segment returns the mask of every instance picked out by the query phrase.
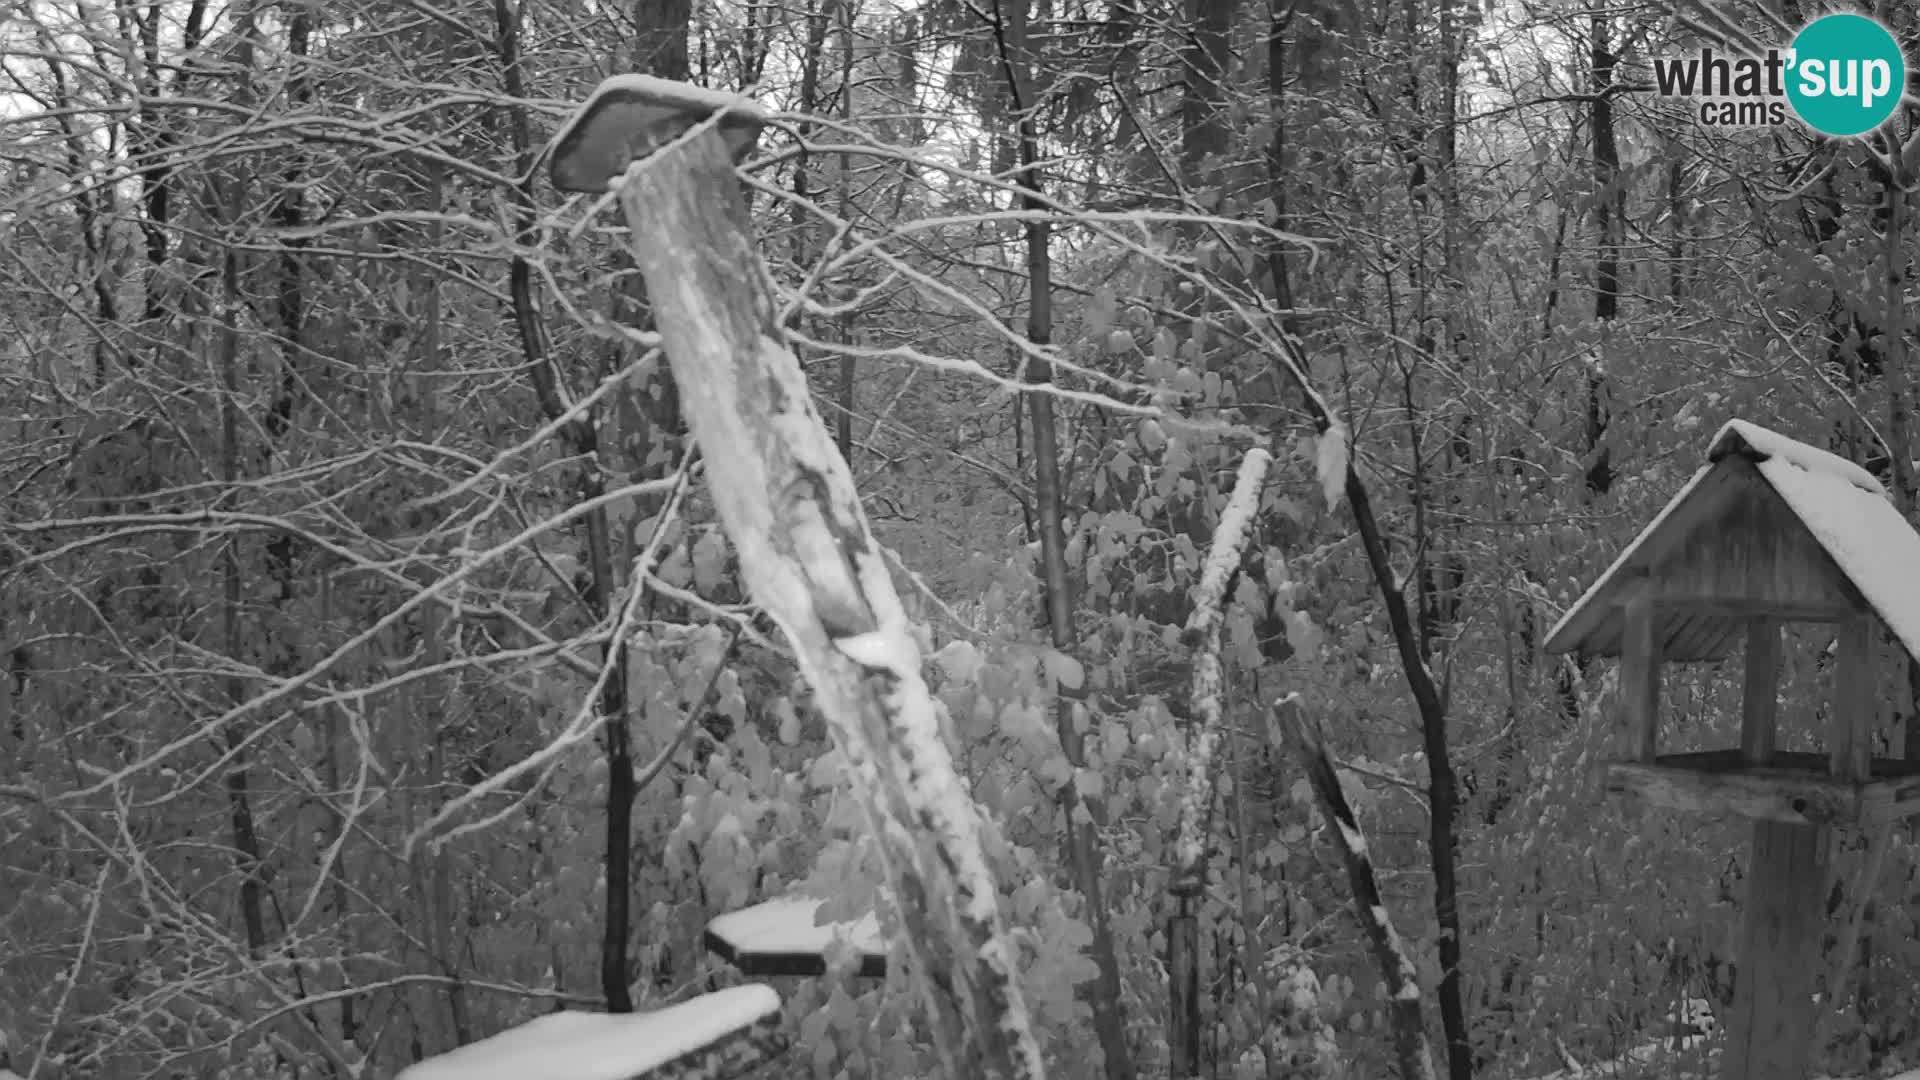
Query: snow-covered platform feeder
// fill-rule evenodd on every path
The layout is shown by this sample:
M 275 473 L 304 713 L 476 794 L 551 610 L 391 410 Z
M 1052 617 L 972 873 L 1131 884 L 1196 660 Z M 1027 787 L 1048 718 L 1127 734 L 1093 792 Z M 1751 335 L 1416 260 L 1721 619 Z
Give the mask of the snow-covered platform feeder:
M 851 949 L 857 958 L 855 973 L 864 977 L 884 977 L 887 969 L 887 949 L 876 918 L 872 914 L 850 922 L 820 922 L 818 916 L 824 900 L 794 896 L 774 899 L 712 919 L 705 933 L 706 949 L 729 962 L 743 974 L 757 977 L 824 975 L 830 968 L 830 958 L 836 947 Z
M 397 1080 L 727 1080 L 747 1076 L 786 1051 L 791 1041 L 780 1029 L 779 996 L 768 986 L 750 985 L 721 990 L 654 1012 L 617 1015 L 587 1012 L 556 1012 L 403 1069 Z
M 1745 817 L 1756 821 L 1737 995 L 1722 1074 L 1756 1080 L 1806 1080 L 1814 1019 L 1810 1005 L 1827 894 L 1833 829 L 1873 829 L 1920 813 L 1920 763 L 1872 757 L 1878 701 L 1873 658 L 1882 624 L 1909 653 L 1920 657 L 1920 540 L 1875 478 L 1849 461 L 1737 419 L 1714 435 L 1705 464 L 1553 628 L 1545 645 L 1549 652 L 1618 657 L 1624 751 L 1607 769 L 1607 789 L 1669 811 Z M 1658 752 L 1661 663 L 1722 660 L 1744 647 L 1742 734 L 1738 748 L 1663 755 Z M 1835 627 L 1834 694 L 1823 753 L 1776 751 L 1781 625 L 1794 622 L 1827 624 Z

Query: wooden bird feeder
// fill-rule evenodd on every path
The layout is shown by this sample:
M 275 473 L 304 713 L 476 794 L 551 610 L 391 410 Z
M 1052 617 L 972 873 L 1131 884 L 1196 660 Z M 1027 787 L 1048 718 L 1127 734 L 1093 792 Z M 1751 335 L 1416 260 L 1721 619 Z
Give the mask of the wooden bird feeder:
M 1546 643 L 1548 652 L 1619 657 L 1624 753 L 1607 767 L 1607 789 L 1663 810 L 1750 818 L 1755 830 L 1736 999 L 1722 1075 L 1750 1080 L 1805 1080 L 1810 1066 L 1815 972 L 1827 893 L 1832 830 L 1878 828 L 1920 812 L 1920 763 L 1871 756 L 1878 694 L 1872 656 L 1881 624 L 1911 653 L 1920 656 L 1920 540 L 1871 474 L 1840 458 L 1743 421 L 1731 421 L 1715 435 L 1702 468 L 1553 628 Z M 1718 661 L 1738 646 L 1744 646 L 1742 733 L 1738 748 L 1663 754 L 1658 751 L 1662 662 Z M 1824 754 L 1776 750 L 1781 624 L 1822 622 L 1835 628 L 1834 692 Z

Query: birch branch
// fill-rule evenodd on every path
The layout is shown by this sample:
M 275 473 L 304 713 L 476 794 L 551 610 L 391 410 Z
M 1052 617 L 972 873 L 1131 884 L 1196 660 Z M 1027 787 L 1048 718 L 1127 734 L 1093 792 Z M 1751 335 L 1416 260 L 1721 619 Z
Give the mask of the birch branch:
M 1213 790 L 1213 771 L 1224 710 L 1222 669 L 1219 658 L 1226 589 L 1241 563 L 1271 459 L 1267 451 L 1255 447 L 1243 457 L 1234 489 L 1222 512 L 1194 599 L 1184 638 L 1194 652 L 1192 707 L 1185 762 L 1186 777 L 1180 810 L 1175 880 L 1182 881 L 1199 874 L 1205 853 L 1207 821 Z

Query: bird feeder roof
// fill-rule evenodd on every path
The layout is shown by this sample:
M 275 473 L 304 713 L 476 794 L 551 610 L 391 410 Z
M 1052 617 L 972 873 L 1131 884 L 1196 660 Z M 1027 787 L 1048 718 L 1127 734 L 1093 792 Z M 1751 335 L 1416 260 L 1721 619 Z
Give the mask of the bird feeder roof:
M 1622 606 L 1638 589 L 1654 589 L 1662 656 L 1676 661 L 1721 659 L 1737 648 L 1746 619 L 1762 615 L 1788 620 L 1828 621 L 1871 610 L 1912 654 L 1920 656 L 1920 539 L 1874 476 L 1842 458 L 1745 421 L 1733 420 L 1719 430 L 1708 446 L 1707 462 L 1553 627 L 1544 646 L 1550 652 L 1612 657 L 1620 653 L 1623 624 Z
M 750 152 L 768 115 L 749 98 L 641 74 L 623 74 L 605 79 L 554 135 L 547 151 L 550 180 L 562 191 L 603 194 L 629 167 L 703 122 L 713 119 L 736 162 Z

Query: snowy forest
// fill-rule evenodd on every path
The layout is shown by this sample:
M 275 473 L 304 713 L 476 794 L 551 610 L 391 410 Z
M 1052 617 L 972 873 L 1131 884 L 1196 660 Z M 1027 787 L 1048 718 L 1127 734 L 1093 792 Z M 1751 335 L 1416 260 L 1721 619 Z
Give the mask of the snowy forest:
M 1781 0 L 0 0 L 0 1078 L 380 1080 L 553 1012 L 648 1014 L 762 982 L 776 989 L 783 1053 L 752 1076 L 1024 1080 L 1726 1077 L 1753 867 L 1755 823 L 1622 797 L 1608 776 L 1652 694 L 1662 754 L 1743 747 L 1742 654 L 1669 665 L 1651 686 L 1610 657 L 1548 647 L 1552 631 L 1723 443 L 1806 446 L 1917 525 L 1913 362 L 1920 281 L 1920 71 L 1881 127 L 1836 138 L 1792 118 L 1732 127 L 1660 84 L 1657 63 L 1702 48 L 1761 54 L 1826 9 Z M 1920 1066 L 1920 835 L 1908 819 L 1834 831 L 1809 915 L 1809 1071 L 1868 1079 Z M 756 112 L 736 177 L 662 192 L 563 190 L 560 133 L 603 79 L 635 72 Z M 1819 754 L 1858 715 L 1860 775 L 1920 776 L 1920 662 L 1897 634 L 1788 623 L 1777 643 L 1779 749 Z M 817 920 L 869 928 L 877 968 L 841 933 L 816 974 L 748 976 L 710 945 L 713 920 L 791 896 L 818 899 Z M 739 373 L 687 335 L 749 293 L 765 362 L 805 373 L 789 412 L 699 428 Z M 1920 60 L 1920 7 L 1859 4 Z M 715 224 L 730 254 L 633 224 L 644 216 Z M 555 1057 L 522 1080 L 632 1080 L 628 1073 L 569 1074 Z M 799 479 L 760 491 L 756 453 Z

